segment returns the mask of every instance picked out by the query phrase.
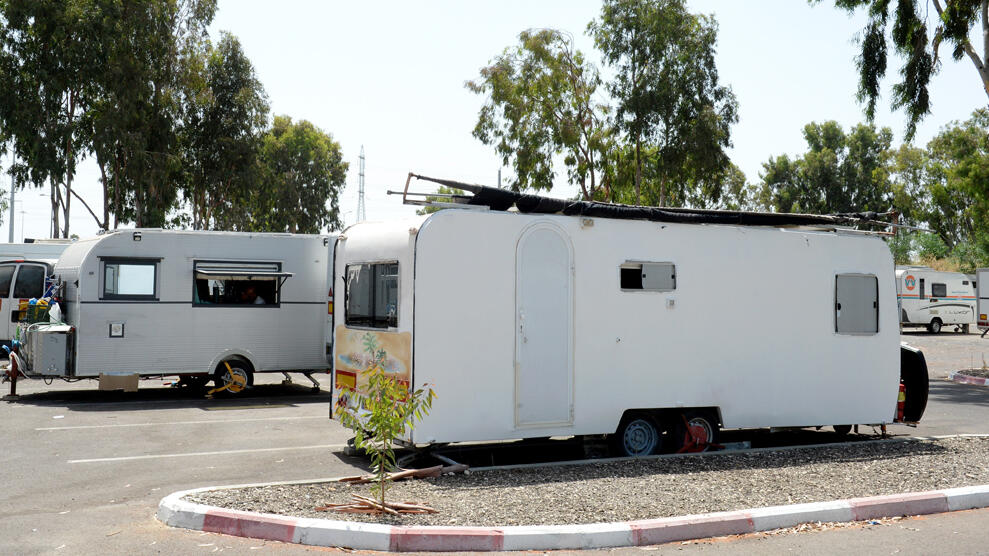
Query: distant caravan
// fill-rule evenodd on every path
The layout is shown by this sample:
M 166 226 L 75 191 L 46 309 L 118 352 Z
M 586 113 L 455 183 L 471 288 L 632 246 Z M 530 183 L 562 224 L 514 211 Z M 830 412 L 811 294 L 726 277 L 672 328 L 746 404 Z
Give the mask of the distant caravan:
M 832 426 L 844 433 L 853 425 L 919 421 L 926 405 L 929 379 L 922 352 L 900 345 L 892 256 L 880 237 L 838 227 L 828 217 L 631 207 L 550 199 L 442 180 L 441 184 L 473 192 L 440 205 L 462 207 L 400 221 L 355 223 L 338 237 L 334 289 L 346 295 L 335 307 L 334 404 L 347 404 L 352 389 L 362 384 L 364 369 L 384 351 L 386 370 L 413 389 L 431 384 L 438 396 L 427 416 L 401 440 L 412 445 L 608 434 L 617 453 L 637 456 L 715 443 L 719 428 Z
M 976 323 L 976 292 L 975 279 L 962 273 L 936 271 L 928 267 L 918 266 L 898 266 L 895 271 L 896 281 L 896 290 L 900 316 L 900 324 L 904 327 L 926 327 L 930 333 L 937 334 L 946 326 L 954 326 L 957 331 L 968 333 L 971 325 Z

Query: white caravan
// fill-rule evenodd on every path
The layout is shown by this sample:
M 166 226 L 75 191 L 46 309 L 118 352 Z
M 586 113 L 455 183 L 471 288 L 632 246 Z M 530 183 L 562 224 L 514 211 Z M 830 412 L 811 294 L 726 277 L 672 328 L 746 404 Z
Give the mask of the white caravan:
M 35 239 L 20 243 L 0 243 L 0 261 L 19 259 L 36 259 L 53 260 L 57 259 L 65 249 L 75 241 L 70 239 Z
M 41 298 L 45 293 L 45 286 L 46 278 L 51 274 L 56 260 L 32 259 L 16 259 L 0 262 L 0 344 L 9 344 L 15 337 L 22 310 L 22 304 L 26 303 L 33 298 Z
M 989 329 L 989 268 L 979 268 L 976 272 L 977 312 L 978 316 L 978 329 L 983 331 L 983 337 Z
M 348 403 L 349 393 L 380 349 L 385 350 L 384 368 L 413 389 L 431 385 L 438 394 L 430 412 L 402 441 L 415 445 L 544 437 L 611 434 L 620 453 L 639 455 L 681 447 L 685 424 L 702 427 L 711 442 L 720 428 L 835 426 L 890 423 L 897 419 L 897 397 L 901 381 L 906 382 L 906 421 L 919 421 L 927 399 L 927 373 L 922 354 L 914 350 L 901 351 L 891 253 L 880 237 L 840 231 L 660 222 L 612 218 L 461 209 L 401 221 L 358 223 L 338 236 L 334 291 L 346 293 L 335 309 L 334 404 Z
M 235 385 L 234 392 L 252 383 L 254 372 L 327 372 L 330 333 L 328 268 L 332 259 L 333 240 L 330 236 L 260 233 L 202 232 L 141 229 L 116 231 L 69 245 L 54 267 L 54 278 L 59 287 L 64 324 L 33 324 L 25 329 L 24 372 L 30 377 L 74 378 L 122 375 L 154 376 L 179 375 L 192 384 L 203 384 L 212 377 L 218 386 Z
M 975 285 L 970 277 L 961 273 L 936 271 L 928 267 L 918 266 L 902 266 L 896 268 L 896 290 L 900 316 L 900 322 L 903 327 L 925 327 L 933 334 L 939 333 L 944 326 L 953 325 L 956 329 L 967 333 L 970 325 L 976 322 L 976 302 Z

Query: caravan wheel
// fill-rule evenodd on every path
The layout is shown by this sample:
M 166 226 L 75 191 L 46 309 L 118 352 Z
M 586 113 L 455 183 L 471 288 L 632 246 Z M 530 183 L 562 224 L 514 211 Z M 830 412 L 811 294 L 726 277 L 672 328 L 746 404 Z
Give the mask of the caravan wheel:
M 239 360 L 230 360 L 220 364 L 214 376 L 214 383 L 217 388 L 226 387 L 224 391 L 232 394 L 236 394 L 253 385 L 253 374 L 248 364 Z
M 935 318 L 929 323 L 928 327 L 928 331 L 932 334 L 937 334 L 941 331 L 942 323 L 940 319 Z
M 662 435 L 654 420 L 647 416 L 642 414 L 629 416 L 623 419 L 612 439 L 613 449 L 618 455 L 635 457 L 646 456 L 658 452 L 662 441 Z

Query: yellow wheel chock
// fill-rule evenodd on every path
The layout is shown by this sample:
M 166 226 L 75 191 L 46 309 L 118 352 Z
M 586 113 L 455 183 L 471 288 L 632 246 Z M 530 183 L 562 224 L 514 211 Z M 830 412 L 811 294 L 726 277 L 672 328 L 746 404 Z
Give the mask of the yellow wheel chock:
M 223 363 L 227 369 L 227 373 L 230 379 L 227 383 L 222 386 L 209 390 L 206 395 L 207 398 L 212 398 L 214 393 L 215 393 L 227 390 L 233 393 L 238 393 L 244 390 L 247 386 L 247 380 L 245 376 L 233 372 L 228 362 L 224 361 Z

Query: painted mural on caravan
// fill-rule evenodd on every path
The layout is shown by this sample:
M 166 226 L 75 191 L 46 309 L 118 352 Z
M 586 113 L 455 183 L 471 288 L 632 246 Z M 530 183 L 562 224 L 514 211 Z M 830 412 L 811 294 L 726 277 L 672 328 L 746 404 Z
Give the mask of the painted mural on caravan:
M 336 370 L 335 385 L 337 389 L 344 391 L 365 385 L 367 379 L 364 371 L 379 363 L 385 372 L 394 376 L 400 384 L 407 388 L 411 380 L 411 336 L 409 332 L 394 333 L 354 329 L 350 329 L 342 325 L 336 328 Z

